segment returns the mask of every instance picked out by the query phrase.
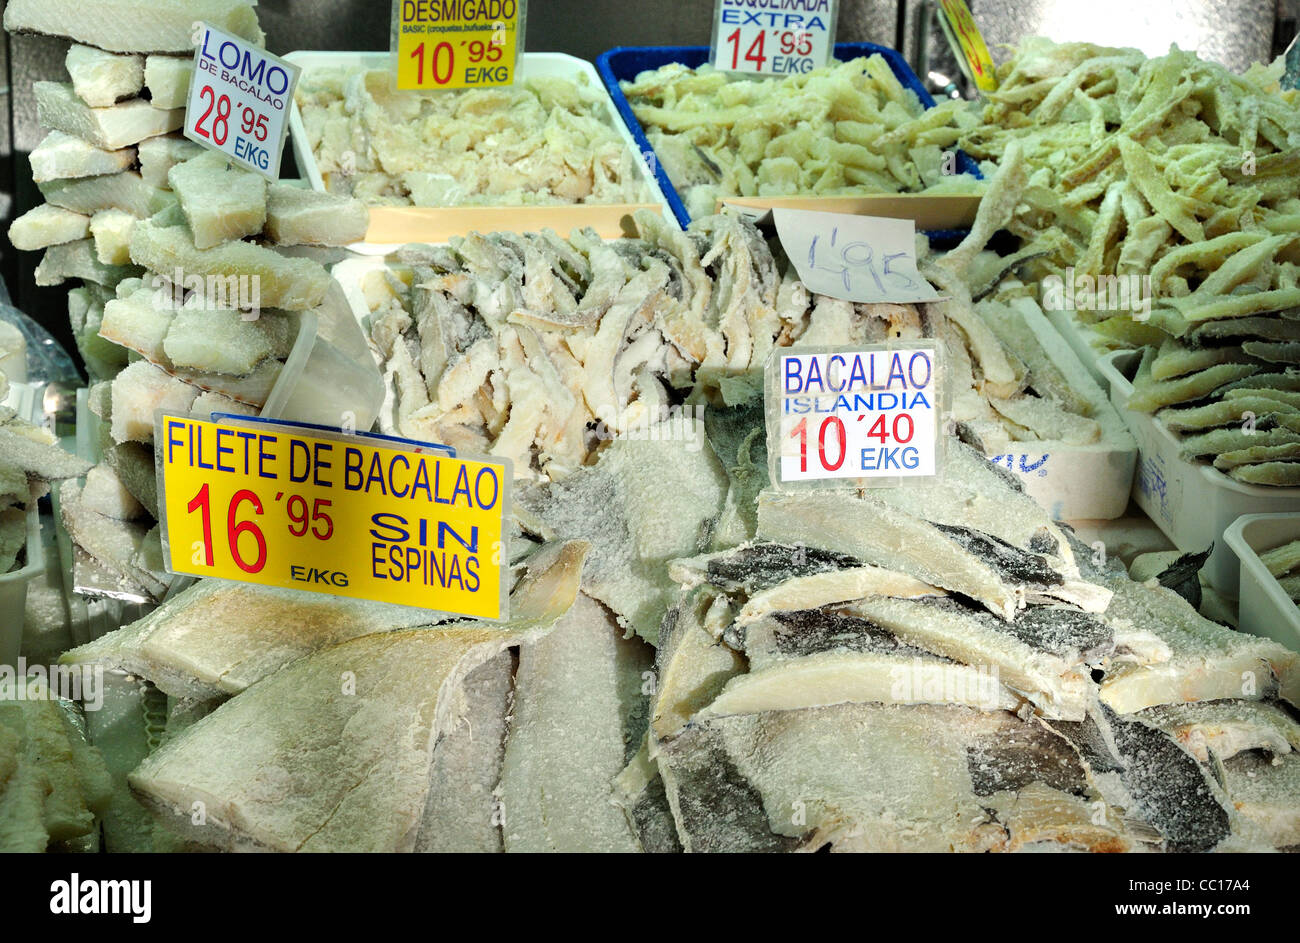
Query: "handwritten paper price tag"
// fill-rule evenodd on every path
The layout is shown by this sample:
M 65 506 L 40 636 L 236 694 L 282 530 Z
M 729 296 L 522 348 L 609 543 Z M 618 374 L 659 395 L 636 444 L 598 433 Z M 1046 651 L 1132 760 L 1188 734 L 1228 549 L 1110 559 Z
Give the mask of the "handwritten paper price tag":
M 910 220 L 797 210 L 777 207 L 771 211 L 780 241 L 804 285 L 813 292 L 844 300 L 863 303 L 913 303 L 939 300 L 941 296 L 917 271 L 915 249 L 915 223 Z

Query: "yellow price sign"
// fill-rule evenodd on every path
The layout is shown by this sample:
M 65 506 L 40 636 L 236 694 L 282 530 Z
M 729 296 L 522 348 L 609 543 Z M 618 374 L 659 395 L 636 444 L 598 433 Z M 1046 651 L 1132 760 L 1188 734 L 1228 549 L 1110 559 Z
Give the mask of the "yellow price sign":
M 171 572 L 402 604 L 484 619 L 506 619 L 508 587 L 502 577 L 506 556 L 504 521 L 509 511 L 511 468 L 507 460 L 453 457 L 433 446 L 370 435 L 353 435 L 260 421 L 208 421 L 161 413 L 155 428 L 164 551 Z
M 521 50 L 524 15 L 524 0 L 393 0 L 393 46 L 398 89 L 457 89 L 502 86 L 513 84 L 518 54 Z
M 961 58 L 967 75 L 982 93 L 997 90 L 995 67 L 987 47 L 971 13 L 964 0 L 938 0 L 943 16 L 941 22 L 949 42 Z

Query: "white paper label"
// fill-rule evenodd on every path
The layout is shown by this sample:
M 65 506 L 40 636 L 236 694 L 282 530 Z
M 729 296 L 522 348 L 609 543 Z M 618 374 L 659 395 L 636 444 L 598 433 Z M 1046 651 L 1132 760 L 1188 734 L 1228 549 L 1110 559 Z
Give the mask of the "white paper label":
M 751 0 L 716 0 L 711 61 L 715 68 L 727 71 L 769 76 L 806 73 L 827 63 L 831 56 L 837 4 L 832 0 L 784 0 L 780 3 Z
M 278 177 L 281 156 L 299 68 L 245 41 L 202 22 L 196 35 L 195 71 L 190 87 L 183 134 L 197 143 L 225 154 L 233 162 L 275 181 Z
M 771 210 L 780 242 L 803 283 L 811 292 L 849 301 L 865 303 L 893 302 L 903 304 L 938 300 L 941 296 L 917 271 L 915 250 L 915 223 L 911 220 L 778 208 Z
M 770 434 L 776 432 L 779 442 L 768 441 L 769 452 L 777 456 L 777 472 L 781 483 L 842 479 L 886 479 L 934 476 L 937 472 L 938 416 L 941 409 L 939 347 L 933 340 L 900 345 L 824 351 L 777 351 L 769 363 L 767 389 Z M 775 404 L 777 422 L 771 422 L 771 410 Z

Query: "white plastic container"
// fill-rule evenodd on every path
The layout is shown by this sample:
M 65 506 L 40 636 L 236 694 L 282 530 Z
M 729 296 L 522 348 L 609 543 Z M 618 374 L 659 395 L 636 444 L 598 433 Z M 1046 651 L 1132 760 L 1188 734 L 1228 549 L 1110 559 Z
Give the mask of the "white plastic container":
M 1137 443 L 1110 402 L 1104 387 L 1095 382 L 1087 367 L 1053 327 L 1035 301 L 1025 297 L 1013 303 L 1056 367 L 1066 376 L 1072 388 L 1085 397 L 1093 408 L 1093 419 L 1103 427 L 1101 441 L 1086 446 L 1059 442 L 1013 442 L 1014 452 L 989 456 L 991 461 L 1015 474 L 1027 491 L 1057 520 L 1110 520 L 1125 515 L 1137 459 Z
M 1239 590 L 1239 564 L 1237 556 L 1224 544 L 1224 534 L 1229 525 L 1243 515 L 1300 510 L 1300 489 L 1247 484 L 1234 480 L 1209 464 L 1183 458 L 1178 437 L 1149 415 L 1126 409 L 1133 388 L 1127 372 L 1136 368 L 1141 353 L 1134 351 L 1116 351 L 1103 358 L 1098 365 L 1109 383 L 1111 400 L 1137 440 L 1138 459 L 1132 497 L 1183 552 L 1202 551 L 1212 542 L 1216 545 L 1204 571 L 1211 585 L 1223 595 L 1235 597 Z
M 351 428 L 361 431 L 369 430 L 378 416 L 385 394 L 383 378 L 370 352 L 367 339 L 336 279 L 331 284 L 324 303 L 314 312 L 303 312 L 299 337 L 280 372 L 261 412 L 264 417 Z
M 1241 630 L 1272 639 L 1295 651 L 1300 651 L 1300 610 L 1260 560 L 1258 552 L 1271 550 L 1300 538 L 1300 511 L 1289 513 L 1253 514 L 1241 516 L 1227 528 L 1224 539 L 1240 560 L 1239 626 Z
M 643 154 L 619 115 L 591 62 L 561 53 L 524 52 L 518 59 L 517 81 L 538 77 L 557 77 L 578 81 L 585 76 L 589 88 L 602 98 L 605 123 L 623 139 L 634 158 L 638 174 L 649 194 L 649 202 L 630 204 L 580 204 L 544 206 L 371 207 L 371 231 L 366 240 L 348 247 L 361 254 L 386 255 L 407 242 L 442 243 L 451 235 L 463 235 L 471 231 L 534 231 L 548 226 L 565 236 L 572 229 L 591 225 L 604 239 L 625 235 L 625 219 L 634 209 L 651 208 L 662 212 L 674 227 L 678 225 Z M 391 70 L 392 61 L 390 52 L 296 51 L 283 57 L 304 70 L 333 67 Z M 326 188 L 308 141 L 303 118 L 295 101 L 290 114 L 289 128 L 297 166 L 312 188 L 322 191 Z M 398 240 L 382 237 L 400 232 Z

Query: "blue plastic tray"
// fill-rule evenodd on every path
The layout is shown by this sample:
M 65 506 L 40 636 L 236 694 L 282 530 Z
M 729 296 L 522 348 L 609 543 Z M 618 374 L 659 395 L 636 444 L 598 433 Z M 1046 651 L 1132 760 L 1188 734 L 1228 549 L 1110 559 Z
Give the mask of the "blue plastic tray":
M 710 49 L 706 46 L 664 46 L 660 47 L 617 47 L 601 54 L 595 61 L 597 71 L 610 94 L 617 110 L 643 153 L 650 157 L 654 152 L 620 87 L 620 81 L 633 79 L 642 72 L 676 62 L 693 69 L 707 62 Z M 870 43 L 841 43 L 835 45 L 835 57 L 842 61 L 879 53 L 884 58 L 902 85 L 914 91 L 925 108 L 935 107 L 935 101 L 901 55 L 893 49 Z M 690 223 L 690 217 L 680 196 L 656 156 L 653 168 L 661 188 L 676 218 L 684 228 Z M 982 179 L 976 163 L 964 152 L 958 151 L 957 169 Z M 964 230 L 927 232 L 932 241 L 950 243 L 964 235 Z

